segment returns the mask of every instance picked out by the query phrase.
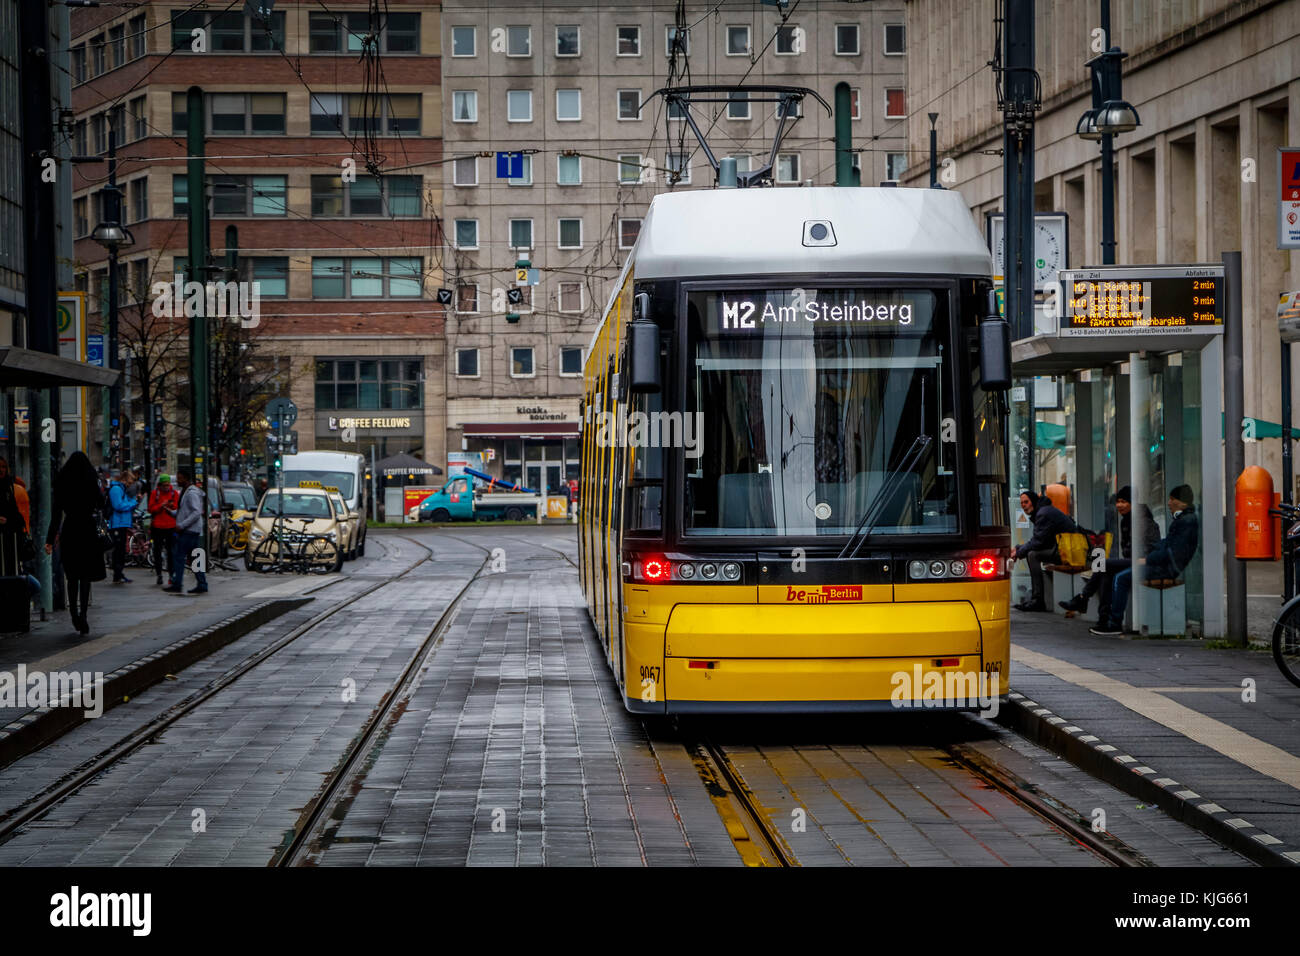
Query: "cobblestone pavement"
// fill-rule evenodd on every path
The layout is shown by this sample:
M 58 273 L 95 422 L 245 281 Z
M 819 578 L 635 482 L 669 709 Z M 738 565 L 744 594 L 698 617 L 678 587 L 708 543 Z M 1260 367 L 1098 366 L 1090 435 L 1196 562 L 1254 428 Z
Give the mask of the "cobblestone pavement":
M 291 836 L 300 818 L 451 601 L 465 594 L 349 786 L 307 849 L 320 865 L 740 865 L 742 860 L 701 778 L 690 742 L 704 733 L 726 751 L 767 820 L 803 865 L 1104 865 L 1099 856 L 948 758 L 940 745 L 961 740 L 1087 818 L 1103 807 L 1110 832 L 1158 864 L 1237 865 L 1245 862 L 1200 834 L 1088 777 L 1036 746 L 982 719 L 917 715 L 649 722 L 626 714 L 584 609 L 573 564 L 577 548 L 571 528 L 418 529 L 385 538 L 386 556 L 331 588 L 329 600 L 343 600 L 413 564 L 420 545 L 434 558 L 350 605 L 247 673 L 0 846 L 0 865 L 265 865 Z M 225 648 L 143 696 L 0 772 L 0 807 L 12 806 L 246 656 L 320 613 L 322 598 Z M 488 560 L 497 547 L 506 567 Z

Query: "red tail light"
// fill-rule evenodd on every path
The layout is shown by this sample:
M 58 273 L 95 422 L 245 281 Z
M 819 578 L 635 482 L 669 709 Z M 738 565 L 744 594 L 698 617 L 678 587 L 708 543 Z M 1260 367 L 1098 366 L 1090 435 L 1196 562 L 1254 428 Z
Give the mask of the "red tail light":
M 996 556 L 992 555 L 980 555 L 970 562 L 970 566 L 975 577 L 980 578 L 990 578 L 996 576 L 998 569 L 998 560 Z
M 662 557 L 652 557 L 644 560 L 642 564 L 643 575 L 647 581 L 656 582 L 669 580 L 672 570 L 671 563 Z

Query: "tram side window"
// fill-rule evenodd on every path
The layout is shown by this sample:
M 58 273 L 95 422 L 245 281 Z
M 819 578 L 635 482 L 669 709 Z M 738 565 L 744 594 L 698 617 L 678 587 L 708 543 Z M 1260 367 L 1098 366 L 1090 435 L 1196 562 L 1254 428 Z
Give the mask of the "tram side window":
M 662 528 L 662 506 L 664 451 L 662 447 L 647 447 L 642 444 L 629 449 L 630 460 L 627 485 L 626 530 L 630 533 L 660 532 Z M 639 413 L 649 422 L 657 421 L 662 410 L 662 393 L 633 395 L 629 416 Z
M 979 525 L 981 533 L 1007 533 L 1010 527 L 1006 443 L 1007 420 L 1004 395 L 984 392 L 979 386 L 979 345 L 975 325 L 984 308 L 983 300 L 987 286 L 981 287 L 980 283 L 964 283 L 962 291 L 963 324 L 970 353 L 972 405 L 973 413 L 974 469 L 979 510 Z

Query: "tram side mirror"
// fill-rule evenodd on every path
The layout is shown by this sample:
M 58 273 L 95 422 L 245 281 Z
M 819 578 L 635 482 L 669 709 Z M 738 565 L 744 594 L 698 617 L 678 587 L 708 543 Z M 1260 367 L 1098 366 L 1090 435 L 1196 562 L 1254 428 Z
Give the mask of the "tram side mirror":
M 659 329 L 652 321 L 632 321 L 628 327 L 628 387 L 632 393 L 656 393 L 661 389 L 660 370 L 660 352 Z
M 1011 387 L 1011 341 L 1009 324 L 998 312 L 995 290 L 988 293 L 988 305 L 985 318 L 979 325 L 979 354 L 981 387 L 985 392 L 1004 391 Z

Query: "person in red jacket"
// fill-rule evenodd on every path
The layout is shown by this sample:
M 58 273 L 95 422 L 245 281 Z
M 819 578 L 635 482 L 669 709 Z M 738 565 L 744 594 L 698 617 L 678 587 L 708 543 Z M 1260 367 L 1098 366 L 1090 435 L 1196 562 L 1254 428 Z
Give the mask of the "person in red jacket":
M 159 474 L 157 485 L 150 495 L 148 509 L 152 517 L 151 524 L 151 534 L 156 582 L 160 587 L 163 583 L 163 556 L 167 555 L 168 573 L 176 532 L 176 511 L 179 506 L 179 494 L 176 488 L 171 485 L 169 474 Z

